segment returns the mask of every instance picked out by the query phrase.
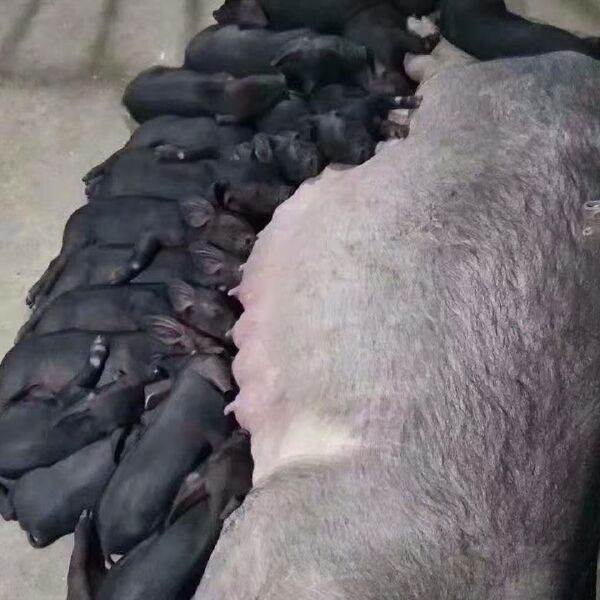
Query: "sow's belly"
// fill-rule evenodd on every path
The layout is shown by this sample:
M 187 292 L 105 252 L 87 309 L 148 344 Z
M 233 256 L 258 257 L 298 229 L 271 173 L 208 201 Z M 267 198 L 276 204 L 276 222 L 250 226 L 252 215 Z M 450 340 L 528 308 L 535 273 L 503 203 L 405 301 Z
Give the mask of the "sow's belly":
M 364 166 L 348 170 L 328 169 L 320 179 L 307 183 L 281 207 L 260 237 L 247 264 L 239 294 L 246 311 L 233 332 L 240 351 L 233 366 L 241 391 L 233 407 L 240 424 L 251 431 L 257 488 L 225 528 L 197 598 L 350 598 L 342 581 L 351 555 L 356 576 L 373 582 L 364 598 L 496 598 L 487 587 L 512 572 L 505 597 L 522 598 L 518 562 L 531 555 L 544 597 L 550 599 L 571 565 L 567 539 L 573 538 L 595 457 L 599 430 L 600 302 L 596 229 L 586 226 L 584 203 L 600 199 L 599 152 L 600 62 L 568 53 L 474 65 L 446 72 L 427 83 L 408 140 L 389 144 Z M 457 568 L 440 575 L 432 565 L 446 552 Z M 380 557 L 406 558 L 386 571 Z M 318 589 L 298 595 L 300 581 L 312 582 Z M 470 581 L 469 593 L 460 589 L 462 575 Z M 302 577 L 292 575 L 302 564 Z

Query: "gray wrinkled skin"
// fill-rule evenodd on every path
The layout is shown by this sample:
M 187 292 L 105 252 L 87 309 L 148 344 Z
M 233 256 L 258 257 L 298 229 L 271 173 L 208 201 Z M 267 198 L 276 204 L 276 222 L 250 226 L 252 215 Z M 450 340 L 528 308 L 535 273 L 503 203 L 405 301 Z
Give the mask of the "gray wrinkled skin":
M 242 391 L 234 406 L 239 422 L 252 433 L 256 488 L 226 524 L 196 596 L 197 600 L 556 600 L 591 597 L 598 533 L 596 514 L 600 431 L 600 259 L 593 236 L 584 237 L 583 204 L 600 198 L 600 63 L 583 56 L 567 53 L 470 65 L 441 73 L 422 88 L 424 98 L 406 141 L 391 143 L 365 165 L 345 171 L 328 170 L 318 181 L 305 184 L 277 213 L 258 241 L 244 271 L 240 297 L 246 309 L 233 334 L 241 349 L 233 367 Z

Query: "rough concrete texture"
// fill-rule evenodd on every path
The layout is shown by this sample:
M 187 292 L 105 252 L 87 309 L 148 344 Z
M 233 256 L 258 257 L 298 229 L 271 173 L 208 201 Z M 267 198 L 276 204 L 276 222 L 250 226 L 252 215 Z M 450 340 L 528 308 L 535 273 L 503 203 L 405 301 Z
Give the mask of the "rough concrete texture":
M 194 32 L 208 24 L 216 0 L 85 0 L 4 0 L 0 9 L 0 232 L 0 278 L 2 290 L 0 328 L 0 357 L 10 348 L 15 334 L 26 313 L 24 300 L 27 289 L 39 276 L 58 251 L 65 220 L 84 199 L 80 178 L 84 172 L 120 146 L 129 135 L 119 97 L 127 81 L 143 68 L 157 63 L 176 64 L 181 61 L 185 43 Z M 53 600 L 66 598 L 65 579 L 72 542 L 70 535 L 44 550 L 33 550 L 17 526 L 0 522 L 0 600 Z

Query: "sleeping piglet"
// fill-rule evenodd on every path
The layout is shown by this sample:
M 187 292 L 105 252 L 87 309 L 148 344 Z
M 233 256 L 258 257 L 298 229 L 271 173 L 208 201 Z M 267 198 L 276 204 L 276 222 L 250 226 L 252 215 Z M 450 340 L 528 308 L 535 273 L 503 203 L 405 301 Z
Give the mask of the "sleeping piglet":
M 167 200 L 176 200 L 193 195 L 201 195 L 212 199 L 221 184 L 236 186 L 243 192 L 247 187 L 260 189 L 260 193 L 276 199 L 285 199 L 290 195 L 288 186 L 282 182 L 276 169 L 270 166 L 249 162 L 226 160 L 205 160 L 166 162 L 158 158 L 154 150 L 146 148 L 137 148 L 125 151 L 103 176 L 96 179 L 89 185 L 86 191 L 90 200 L 101 200 L 127 196 L 142 196 L 159 198 Z
M 315 88 L 332 83 L 346 83 L 351 82 L 367 87 L 374 73 L 375 66 L 371 52 L 364 46 L 342 37 L 331 35 L 323 35 L 317 36 L 307 35 L 290 41 L 282 47 L 280 52 L 273 58 L 272 65 L 284 74 L 291 87 L 298 89 L 305 94 L 310 94 Z
M 215 115 L 228 122 L 241 122 L 255 117 L 264 112 L 287 95 L 286 78 L 278 74 L 254 75 L 237 79 L 226 73 L 202 74 L 187 69 L 157 66 L 142 72 L 127 86 L 122 102 L 139 123 L 158 116 L 167 114 L 192 117 L 206 115 Z
M 77 528 L 68 579 L 69 600 L 174 600 L 191 597 L 219 535 L 223 521 L 232 510 L 241 503 L 251 486 L 252 462 L 248 433 L 240 430 L 235 432 L 199 469 L 187 477 L 175 500 L 171 514 L 160 532 L 143 542 L 115 565 L 109 572 L 105 573 L 100 545 L 90 515 L 84 515 Z
M 150 314 L 162 314 L 172 316 L 200 331 L 227 342 L 227 335 L 238 317 L 235 306 L 223 292 L 189 284 L 181 280 L 174 280 L 169 283 L 142 283 L 125 286 L 101 285 L 77 288 L 59 296 L 40 311 L 34 311 L 31 318 L 21 329 L 19 340 L 31 334 L 47 334 L 69 329 L 101 331 L 139 331 L 142 327 L 144 318 Z
M 244 77 L 249 75 L 269 73 L 278 73 L 272 62 L 286 44 L 303 37 L 309 37 L 318 35 L 309 29 L 304 28 L 280 31 L 258 28 L 246 28 L 235 25 L 229 25 L 222 27 L 214 26 L 206 29 L 197 34 L 188 44 L 185 54 L 185 67 L 203 73 L 214 73 L 225 72 L 237 77 Z
M 111 167 L 127 150 L 135 148 L 152 148 L 160 160 L 186 160 L 206 158 L 218 158 L 226 155 L 238 144 L 251 138 L 254 132 L 249 128 L 233 124 L 218 124 L 213 117 L 182 117 L 175 115 L 162 115 L 144 122 L 133 132 L 129 140 L 123 148 L 117 151 L 100 164 L 91 169 L 83 178 L 83 182 L 87 184 L 106 173 Z
M 104 554 L 108 557 L 112 554 L 124 554 L 152 533 L 164 518 L 183 480 L 206 455 L 209 451 L 218 449 L 227 436 L 228 422 L 224 414 L 225 403 L 223 392 L 207 379 L 207 365 L 205 360 L 194 357 L 179 372 L 169 397 L 162 405 L 160 413 L 148 428 L 139 442 L 122 463 L 111 480 L 99 504 L 97 514 L 97 524 Z
M 68 456 L 89 444 L 111 433 L 117 428 L 133 423 L 141 414 L 144 408 L 144 388 L 139 381 L 125 377 L 93 390 L 81 389 L 80 393 L 58 396 L 58 400 L 34 399 L 11 404 L 0 417 L 0 476 L 15 477 L 35 468 L 50 465 Z
M 131 439 L 135 439 L 135 434 L 128 436 L 127 429 L 119 429 L 110 437 L 106 437 L 91 444 L 49 467 L 40 468 L 29 472 L 12 484 L 5 481 L 0 485 L 0 505 L 9 506 L 13 512 L 3 516 L 18 519 L 21 526 L 27 533 L 30 543 L 37 548 L 45 547 L 57 539 L 73 531 L 82 511 L 94 507 L 113 473 L 121 457 L 127 450 Z
M 193 285 L 215 288 L 226 291 L 238 285 L 241 277 L 240 267 L 241 263 L 240 259 L 206 242 L 195 242 L 185 247 L 162 249 L 140 273 L 131 272 L 130 264 L 133 247 L 129 245 L 89 246 L 78 252 L 69 259 L 60 276 L 53 286 L 42 293 L 38 289 L 28 300 L 36 306 L 32 319 L 38 311 L 43 312 L 45 306 L 52 300 L 69 291 L 86 286 L 103 284 L 126 283 L 131 282 L 136 284 L 149 283 L 168 283 L 176 279 L 185 281 Z
M 86 361 L 90 345 L 98 334 L 94 332 L 72 330 L 32 337 L 21 341 L 9 351 L 0 364 L 0 411 L 12 402 L 20 400 L 32 389 L 37 396 L 47 397 L 58 393 L 80 370 Z M 224 346 L 213 339 L 167 316 L 148 316 L 144 325 L 147 331 L 104 333 L 111 349 L 99 382 L 102 386 L 126 375 L 147 384 L 155 378 L 157 366 L 163 358 L 175 355 L 188 355 L 194 352 L 223 354 Z
M 70 257 L 83 248 L 92 244 L 103 245 L 130 244 L 134 246 L 123 276 L 132 279 L 149 264 L 161 248 L 180 247 L 198 241 L 205 241 L 243 258 L 247 258 L 255 241 L 255 234 L 250 223 L 240 216 L 214 206 L 207 200 L 201 197 L 184 197 L 178 202 L 169 202 L 150 197 L 141 197 L 113 198 L 86 204 L 73 213 L 66 224 L 60 253 L 50 264 L 45 272 L 28 293 L 28 305 L 52 288 L 66 266 Z
M 234 158 L 242 160 L 255 160 L 264 164 L 272 164 L 276 166 L 285 180 L 293 184 L 300 184 L 309 178 L 316 177 L 323 167 L 323 158 L 316 144 L 302 138 L 299 132 L 288 131 L 276 135 L 258 134 L 251 140 L 242 143 L 234 150 Z

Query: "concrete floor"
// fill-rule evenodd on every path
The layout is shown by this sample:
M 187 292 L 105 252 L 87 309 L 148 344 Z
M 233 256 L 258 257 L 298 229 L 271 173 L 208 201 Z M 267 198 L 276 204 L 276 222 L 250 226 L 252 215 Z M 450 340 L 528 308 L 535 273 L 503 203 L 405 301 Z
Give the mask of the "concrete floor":
M 27 289 L 39 276 L 58 250 L 65 221 L 71 212 L 84 201 L 81 175 L 124 143 L 129 134 L 119 101 L 126 82 L 144 67 L 159 63 L 176 64 L 182 60 L 185 43 L 195 31 L 205 26 L 218 0 L 87 0 L 2 0 L 0 25 L 0 278 L 2 291 L 0 325 L 0 357 L 10 348 L 15 334 L 26 314 L 24 300 Z M 0 522 L 0 600 L 53 600 L 66 598 L 65 579 L 72 542 L 70 535 L 44 551 L 31 549 L 17 525 Z
M 0 328 L 0 357 L 10 348 L 15 334 L 26 314 L 24 300 L 27 289 L 39 276 L 58 250 L 63 227 L 68 215 L 84 201 L 80 176 L 122 144 L 129 134 L 119 101 L 125 83 L 141 69 L 160 62 L 175 64 L 182 59 L 182 50 L 190 36 L 209 22 L 209 15 L 219 0 L 52 0 L 2 0 L 0 30 L 0 277 L 2 285 Z M 65 598 L 65 578 L 72 541 L 67 537 L 44 551 L 30 548 L 16 525 L 0 523 L 0 600 L 52 600 Z M 584 18 L 568 24 L 577 29 L 590 29 L 590 22 Z M 561 14 L 566 0 L 552 0 L 553 10 Z M 578 5 L 597 6 L 599 0 L 568 0 Z M 516 5 L 530 4 L 530 0 L 510 0 Z M 598 31 L 596 19 L 592 30 Z

